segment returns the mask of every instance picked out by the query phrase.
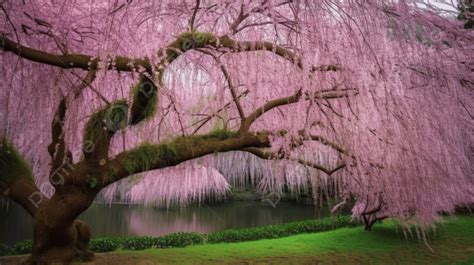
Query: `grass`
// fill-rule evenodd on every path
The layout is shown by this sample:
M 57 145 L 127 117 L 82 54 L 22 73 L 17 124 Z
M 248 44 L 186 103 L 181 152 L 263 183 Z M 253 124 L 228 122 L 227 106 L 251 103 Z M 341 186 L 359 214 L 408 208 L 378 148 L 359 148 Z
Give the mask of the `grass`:
M 439 226 L 435 233 L 430 233 L 429 240 L 431 246 L 435 252 L 431 252 L 426 246 L 415 237 L 406 239 L 401 231 L 394 222 L 387 221 L 374 227 L 372 232 L 365 232 L 362 227 L 352 228 L 344 228 L 333 231 L 292 236 L 284 238 L 237 243 L 226 243 L 190 246 L 185 248 L 157 249 L 151 249 L 140 251 L 127 251 L 121 250 L 112 253 L 119 255 L 124 255 L 128 258 L 163 264 L 207 264 L 211 263 L 222 264 L 264 264 L 268 263 L 279 264 L 313 264 L 317 263 L 332 264 L 474 264 L 474 217 L 462 216 L 454 220 L 448 218 L 447 223 Z

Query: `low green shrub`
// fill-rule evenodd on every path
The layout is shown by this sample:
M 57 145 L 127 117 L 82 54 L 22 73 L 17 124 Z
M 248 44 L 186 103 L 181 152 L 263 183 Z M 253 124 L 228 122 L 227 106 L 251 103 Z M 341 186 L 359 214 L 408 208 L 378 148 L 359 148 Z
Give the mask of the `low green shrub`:
M 187 232 L 180 232 L 178 233 L 174 233 L 170 234 L 160 237 L 160 239 L 161 239 L 157 245 L 157 246 L 162 248 L 177 247 L 183 247 L 191 245 L 201 244 L 205 243 L 205 236 L 202 234 Z
M 357 225 L 357 223 L 353 222 L 350 216 L 336 216 L 321 219 L 301 221 L 269 226 L 239 229 L 232 229 L 208 234 L 207 239 L 208 244 L 209 243 L 236 242 L 276 238 L 288 236 L 297 234 L 319 232 L 332 230 L 344 227 L 352 227 Z
M 188 232 L 179 232 L 157 237 L 126 237 L 119 239 L 122 249 L 139 250 L 149 248 L 160 248 L 183 247 L 198 244 L 204 244 L 204 236 L 200 234 L 196 233 Z
M 25 241 L 20 241 L 16 243 L 13 247 L 14 254 L 18 255 L 21 254 L 26 254 L 31 253 L 33 244 L 32 240 L 23 240 Z
M 121 239 L 121 248 L 124 249 L 135 250 L 139 250 L 156 247 L 155 246 L 155 241 L 160 237 L 153 237 L 145 236 L 143 237 L 130 237 Z
M 12 255 L 14 254 L 14 250 L 10 247 L 1 243 L 0 244 L 0 256 L 5 256 Z
M 98 253 L 109 252 L 113 251 L 119 248 L 119 245 L 116 239 L 110 238 L 98 238 L 91 240 L 91 241 L 89 245 L 91 250 Z
M 149 248 L 161 248 L 184 247 L 191 245 L 210 243 L 222 243 L 248 241 L 264 239 L 278 238 L 298 234 L 319 232 L 332 230 L 344 227 L 353 227 L 359 224 L 351 220 L 351 216 L 336 216 L 325 218 L 287 223 L 262 227 L 258 227 L 239 229 L 231 229 L 223 231 L 206 234 L 202 234 L 190 232 L 179 232 L 157 237 L 142 236 L 130 237 L 100 238 L 92 239 L 90 243 L 90 249 L 95 252 L 110 252 L 118 249 L 137 250 L 141 250 Z M 32 244 L 32 240 L 25 240 L 17 243 L 11 248 L 7 246 L 0 244 L 0 256 L 7 255 L 25 254 L 31 252 Z

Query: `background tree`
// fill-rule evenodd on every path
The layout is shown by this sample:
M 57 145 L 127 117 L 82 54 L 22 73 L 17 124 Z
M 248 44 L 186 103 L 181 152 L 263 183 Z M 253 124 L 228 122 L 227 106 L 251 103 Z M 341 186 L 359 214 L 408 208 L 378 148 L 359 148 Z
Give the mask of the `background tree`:
M 458 18 L 465 21 L 464 27 L 467 29 L 472 29 L 474 26 L 474 2 L 471 0 L 460 0 L 458 4 L 459 13 Z
M 34 242 L 31 262 L 68 261 L 76 257 L 93 258 L 87 246 L 91 235 L 87 225 L 75 219 L 89 207 L 100 192 L 112 201 L 119 193 L 126 200 L 148 204 L 185 204 L 208 195 L 224 196 L 231 184 L 251 182 L 263 193 L 281 193 L 285 187 L 297 193 L 311 186 L 315 197 L 331 195 L 340 201 L 333 209 L 354 200 L 353 217 L 363 219 L 368 230 L 378 219 L 396 217 L 404 224 L 415 224 L 423 230 L 439 219 L 439 212 L 453 213 L 456 206 L 472 203 L 474 197 L 473 168 L 473 122 L 472 67 L 473 33 L 465 29 L 460 21 L 398 1 L 119 1 L 68 1 L 64 3 L 45 1 L 2 1 L 1 49 L 0 184 L 1 193 L 23 206 L 34 218 Z

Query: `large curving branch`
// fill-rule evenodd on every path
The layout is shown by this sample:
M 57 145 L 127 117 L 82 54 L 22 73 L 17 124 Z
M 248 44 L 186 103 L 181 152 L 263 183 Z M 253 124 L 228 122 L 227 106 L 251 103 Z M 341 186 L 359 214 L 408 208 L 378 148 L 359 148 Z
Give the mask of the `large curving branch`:
M 261 116 L 265 113 L 277 107 L 294 103 L 305 100 L 328 99 L 342 98 L 345 97 L 357 95 L 359 91 L 349 88 L 351 89 L 337 89 L 325 90 L 319 91 L 313 94 L 304 93 L 300 90 L 291 96 L 280 98 L 269 101 L 262 106 L 258 108 L 245 119 L 243 120 L 239 131 L 244 132 L 248 131 L 251 125 Z
M 311 162 L 301 159 L 296 159 L 288 158 L 287 160 L 299 163 L 305 166 L 313 168 L 323 172 L 330 176 L 339 170 L 347 166 L 343 163 L 339 164 L 335 167 L 331 169 L 328 168 L 322 165 L 317 163 Z M 247 152 L 251 153 L 260 158 L 269 160 L 272 159 L 281 159 L 278 155 L 272 152 L 265 151 L 258 148 L 252 147 L 248 148 L 245 148 L 241 150 Z
M 43 204 L 48 200 L 46 196 L 42 193 L 40 191 L 32 180 L 28 180 L 24 178 L 19 176 L 16 180 L 2 190 L 1 184 L 0 187 L 0 196 L 5 196 L 11 199 L 20 205 L 34 218 L 38 210 L 39 206 Z
M 300 57 L 290 50 L 275 43 L 267 41 L 236 41 L 227 36 L 222 36 L 217 39 L 216 45 L 212 45 L 218 48 L 223 47 L 228 49 L 232 52 L 240 52 L 263 51 L 267 51 L 275 54 L 295 64 L 298 68 L 303 69 L 303 62 L 301 57 Z M 338 71 L 342 69 L 340 65 L 334 64 L 330 65 L 312 66 L 308 70 L 311 72 L 322 71 L 324 72 L 329 71 Z
M 217 37 L 211 33 L 203 32 L 185 32 L 179 36 L 176 40 L 166 47 L 158 51 L 158 55 L 167 57 L 163 60 L 171 61 L 186 51 L 204 47 L 225 48 L 232 52 L 268 51 L 277 55 L 290 61 L 303 70 L 302 59 L 288 49 L 274 43 L 267 41 L 236 41 L 227 36 Z M 60 55 L 46 52 L 24 46 L 10 40 L 4 35 L 0 35 L 0 48 L 5 51 L 13 53 L 23 58 L 36 62 L 68 69 L 81 69 L 85 70 L 94 69 L 98 69 L 100 58 L 96 58 L 89 55 L 79 54 L 72 54 Z M 128 71 L 138 71 L 142 68 L 149 72 L 152 72 L 152 64 L 148 58 L 130 58 L 122 56 L 117 56 L 109 58 L 101 58 L 114 62 L 114 64 L 109 64 L 107 69 L 111 70 Z M 339 65 L 333 65 L 311 66 L 310 71 L 338 71 L 342 69 Z
M 35 184 L 34 178 L 29 164 L 20 154 L 13 145 L 5 138 L 0 138 L 0 196 L 5 196 L 11 199 L 23 207 L 30 215 L 34 217 L 38 211 L 38 207 L 48 200 L 39 190 Z
M 63 127 L 64 125 L 66 114 L 68 108 L 67 103 L 68 95 L 62 97 L 59 103 L 52 121 L 51 126 L 51 132 L 52 140 L 48 147 L 48 151 L 52 160 L 51 164 L 50 177 L 55 173 L 63 164 L 72 162 L 72 155 L 67 148 L 65 143 Z M 71 93 L 74 99 L 79 96 L 83 89 L 90 85 L 96 77 L 96 70 L 90 70 L 82 80 L 81 78 L 80 84 L 74 87 L 70 93 Z
M 46 52 L 21 45 L 12 41 L 3 35 L 0 35 L 0 48 L 5 51 L 13 53 L 23 58 L 36 62 L 53 66 L 55 66 L 67 69 L 81 69 L 85 70 L 94 69 L 98 69 L 99 58 L 93 58 L 92 56 L 80 54 L 74 54 L 60 55 Z M 123 71 L 137 71 L 141 68 L 151 71 L 151 65 L 148 59 L 146 58 L 131 59 L 123 56 L 118 56 L 111 58 L 115 63 L 112 67 L 111 63 L 107 68 Z
M 267 134 L 256 134 L 248 133 L 244 135 L 238 135 L 234 133 L 225 132 L 221 135 L 216 135 L 212 134 L 206 135 L 185 136 L 177 138 L 171 141 L 157 144 L 143 144 L 134 149 L 122 152 L 109 162 L 105 171 L 107 174 L 103 176 L 101 186 L 104 187 L 123 178 L 136 174 L 153 170 L 174 166 L 186 161 L 210 154 L 244 149 L 250 147 L 262 148 L 271 146 Z

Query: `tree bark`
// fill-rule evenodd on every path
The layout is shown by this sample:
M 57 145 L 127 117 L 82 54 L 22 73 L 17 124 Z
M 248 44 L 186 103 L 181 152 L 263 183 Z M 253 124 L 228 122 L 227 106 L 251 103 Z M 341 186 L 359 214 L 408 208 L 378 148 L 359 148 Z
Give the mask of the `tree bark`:
M 88 245 L 91 237 L 91 233 L 88 225 L 82 221 L 76 219 L 79 215 L 89 207 L 93 201 L 95 194 L 89 194 L 74 190 L 70 190 L 66 197 L 56 192 L 50 200 L 39 208 L 34 218 L 33 227 L 34 225 L 33 245 L 32 254 L 27 261 L 28 264 L 68 264 L 74 260 L 89 261 L 94 259 L 94 254 L 90 250 Z

